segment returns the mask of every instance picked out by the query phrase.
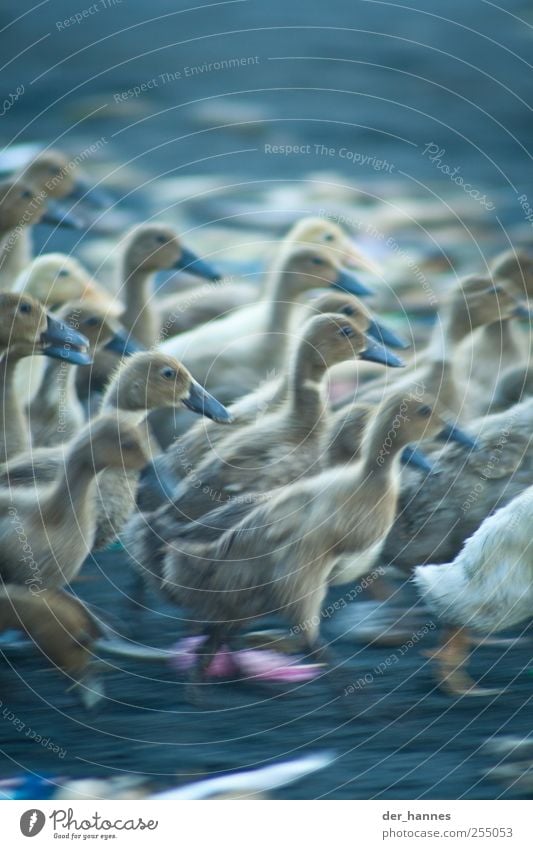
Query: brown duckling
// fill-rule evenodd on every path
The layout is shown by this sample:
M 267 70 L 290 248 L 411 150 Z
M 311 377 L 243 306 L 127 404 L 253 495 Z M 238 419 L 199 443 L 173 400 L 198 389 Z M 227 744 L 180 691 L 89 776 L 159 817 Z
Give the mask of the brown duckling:
M 163 407 L 186 405 L 190 409 L 221 422 L 231 421 L 227 411 L 197 384 L 187 370 L 178 361 L 157 352 L 141 352 L 132 356 L 117 368 L 109 383 L 101 404 L 100 414 L 120 414 L 121 420 L 128 420 L 133 425 L 141 425 L 151 410 Z M 138 469 L 110 468 L 100 473 L 97 480 L 97 523 L 93 546 L 94 550 L 104 548 L 117 536 L 135 505 L 135 497 L 138 481 Z M 64 464 L 63 446 L 53 449 L 39 449 L 23 454 L 0 470 L 0 485 L 19 486 L 48 483 L 54 480 Z M 146 433 L 147 442 L 150 436 Z
M 218 648 L 240 630 L 256 619 L 271 613 L 281 614 L 293 626 L 298 626 L 307 647 L 312 651 L 319 649 L 320 612 L 335 561 L 344 551 L 364 554 L 386 536 L 395 516 L 399 487 L 399 457 L 406 444 L 440 431 L 445 423 L 432 408 L 418 399 L 407 400 L 402 396 L 387 399 L 376 413 L 365 435 L 362 459 L 341 469 L 335 468 L 301 480 L 267 495 L 238 524 L 233 525 L 213 542 L 201 542 L 205 537 L 204 524 L 192 523 L 181 528 L 167 527 L 158 544 L 164 551 L 163 569 L 154 564 L 155 549 L 151 547 L 149 557 L 141 540 L 133 540 L 132 553 L 142 553 L 144 567 L 162 575 L 161 593 L 185 610 L 188 617 L 208 631 L 208 642 L 202 645 L 196 673 L 200 679 Z M 205 517 L 205 526 L 222 526 L 225 513 L 234 514 L 235 506 L 231 503 Z M 387 454 L 383 452 L 383 444 L 394 425 L 396 436 Z
M 396 367 L 403 363 L 386 348 L 359 331 L 357 323 L 342 315 L 322 314 L 310 319 L 303 328 L 301 337 L 295 342 L 287 370 L 288 398 L 281 408 L 261 417 L 258 421 L 239 428 L 235 434 L 231 433 L 190 472 L 174 494 L 170 508 L 173 513 L 187 521 L 210 511 L 216 503 L 244 496 L 251 491 L 264 491 L 290 483 L 318 470 L 321 460 L 319 452 L 320 436 L 327 419 L 327 405 L 322 383 L 327 370 L 337 363 L 350 357 Z M 188 463 L 185 455 L 181 462 Z
M 72 359 L 52 360 L 46 364 L 40 385 L 26 410 L 31 432 L 32 446 L 50 447 L 68 441 L 78 432 L 85 422 L 85 413 L 76 393 L 76 374 L 79 366 L 85 366 L 91 363 L 96 350 L 102 347 L 116 351 L 117 356 L 127 350 L 127 342 L 124 330 L 117 321 L 95 306 L 80 301 L 70 303 L 58 312 L 58 317 L 69 327 L 83 333 L 88 341 L 88 351 L 82 356 L 77 351 L 73 353 Z
M 3 507 L 0 531 L 3 544 L 0 559 L 0 574 L 4 582 L 25 585 L 36 589 L 64 586 L 76 577 L 86 556 L 92 548 L 97 525 L 97 508 L 95 500 L 95 478 L 106 468 L 139 469 L 146 464 L 148 457 L 147 445 L 141 431 L 115 413 L 101 416 L 95 421 L 91 422 L 68 444 L 64 464 L 60 467 L 53 483 L 35 487 L 4 487 L 0 489 L 0 503 Z
M 85 357 L 88 340 L 83 336 L 49 314 L 39 302 L 29 296 L 9 293 L 0 293 L 0 386 L 2 397 L 2 431 L 0 437 L 0 461 L 5 462 L 19 452 L 28 449 L 30 438 L 28 425 L 15 384 L 15 373 L 17 365 L 22 358 L 38 354 L 53 358 L 68 359 L 74 356 Z
M 162 454 L 155 459 L 151 469 L 145 471 L 139 493 L 138 503 L 142 510 L 153 510 L 168 499 L 170 493 L 163 489 L 158 479 L 161 474 L 164 481 L 174 480 L 176 484 L 186 473 L 190 473 L 206 454 L 210 453 L 227 435 L 225 430 L 217 427 L 215 422 L 202 420 L 192 426 Z M 358 329 L 373 339 L 391 347 L 403 348 L 406 344 L 372 315 L 359 299 L 346 293 L 329 292 L 314 298 L 302 308 L 302 318 L 328 313 L 348 316 Z M 275 411 L 287 399 L 289 382 L 286 366 L 281 374 L 265 381 L 255 390 L 236 401 L 229 408 L 232 419 L 232 431 L 256 421 L 267 413 Z
M 358 399 L 377 403 L 384 392 L 401 390 L 403 384 L 415 382 L 427 393 L 438 400 L 439 404 L 464 420 L 468 420 L 470 413 L 485 404 L 485 394 L 476 384 L 476 370 L 472 365 L 466 375 L 461 352 L 462 343 L 477 328 L 491 324 L 496 320 L 509 320 L 521 310 L 521 303 L 504 287 L 476 277 L 464 279 L 451 295 L 442 323 L 436 327 L 429 345 L 407 370 L 407 374 L 389 390 L 383 382 L 374 381 L 366 387 L 361 387 L 358 393 Z
M 135 229 L 128 237 L 125 247 L 123 259 L 123 282 L 125 306 L 121 319 L 137 341 L 148 348 L 158 342 L 161 325 L 161 319 L 151 289 L 152 279 L 157 271 L 167 269 L 185 269 L 190 273 L 215 281 L 220 277 L 208 265 L 183 246 L 173 229 L 159 224 L 143 224 Z
M 68 227 L 75 226 L 73 217 L 67 213 L 58 213 L 46 204 L 46 195 L 37 192 L 29 185 L 20 180 L 11 180 L 0 183 L 0 291 L 9 291 L 25 264 L 20 254 L 20 246 L 31 227 L 39 222 Z

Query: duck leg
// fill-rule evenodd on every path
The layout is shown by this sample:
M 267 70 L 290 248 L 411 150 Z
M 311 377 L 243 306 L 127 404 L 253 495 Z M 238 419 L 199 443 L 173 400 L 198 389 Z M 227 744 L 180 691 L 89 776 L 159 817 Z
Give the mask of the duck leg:
M 224 638 L 219 629 L 213 629 L 208 632 L 207 639 L 199 645 L 196 651 L 195 662 L 190 670 L 186 687 L 186 699 L 192 704 L 196 706 L 201 706 L 203 701 L 201 689 L 206 683 L 207 672 L 215 656 L 223 644 Z
M 435 662 L 435 675 L 441 689 L 451 696 L 486 696 L 499 694 L 501 690 L 478 687 L 465 668 L 469 656 L 472 643 L 469 630 L 464 627 L 447 627 L 444 632 L 439 645 L 435 650 L 424 651 L 423 654 Z

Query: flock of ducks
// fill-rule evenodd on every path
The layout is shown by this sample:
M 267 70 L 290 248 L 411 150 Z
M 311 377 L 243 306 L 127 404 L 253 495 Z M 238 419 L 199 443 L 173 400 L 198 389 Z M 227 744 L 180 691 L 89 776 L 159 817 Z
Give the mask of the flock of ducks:
M 245 641 L 258 621 L 279 617 L 310 660 L 328 661 L 320 634 L 325 598 L 332 585 L 351 588 L 378 565 L 411 574 L 423 600 L 443 621 L 442 642 L 431 654 L 439 683 L 451 693 L 480 694 L 465 668 L 473 631 L 487 634 L 522 623 L 532 616 L 533 556 L 529 546 L 529 523 L 533 517 L 533 454 L 530 440 L 532 413 L 528 298 L 533 295 L 533 259 L 523 251 L 497 256 L 486 273 L 462 278 L 450 291 L 426 346 L 415 350 L 368 308 L 380 272 L 337 223 L 326 218 L 303 217 L 271 251 L 271 262 L 259 289 L 248 281 L 226 281 L 210 263 L 189 251 L 172 228 L 155 223 L 140 224 L 121 241 L 122 259 L 114 290 L 98 282 L 75 258 L 52 252 L 33 257 L 31 231 L 42 220 L 76 227 L 76 218 L 57 204 L 75 197 L 98 203 L 97 194 L 82 191 L 61 153 L 46 151 L 0 186 L 0 377 L 2 392 L 0 443 L 0 630 L 23 630 L 52 662 L 78 681 L 86 680 L 95 648 L 106 640 L 106 627 L 70 591 L 88 555 L 120 540 L 140 580 L 178 608 L 191 633 L 203 634 L 190 675 L 191 694 L 197 694 L 217 653 Z M 177 292 L 158 293 L 154 277 L 168 269 L 187 274 Z M 376 596 L 388 595 L 386 576 L 372 589 Z

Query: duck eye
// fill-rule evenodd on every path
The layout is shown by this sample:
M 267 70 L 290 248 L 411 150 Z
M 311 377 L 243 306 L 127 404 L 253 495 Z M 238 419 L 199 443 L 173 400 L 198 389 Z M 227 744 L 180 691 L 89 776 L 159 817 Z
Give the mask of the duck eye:
M 349 337 L 353 336 L 354 332 L 352 327 L 346 326 L 344 326 L 339 329 L 338 334 L 345 337 Z
M 21 303 L 19 307 L 19 312 L 27 314 L 31 313 L 32 309 L 31 305 L 27 303 Z
M 351 316 L 354 315 L 354 308 L 350 306 L 346 305 L 341 309 L 341 313 L 347 316 Z
M 121 447 L 123 451 L 131 451 L 135 449 L 136 447 L 136 443 L 132 440 L 125 440 L 121 442 Z
M 430 417 L 432 413 L 432 408 L 428 405 L 423 405 L 418 408 L 417 412 L 420 417 L 426 418 Z
M 84 323 L 87 326 L 92 327 L 96 326 L 99 322 L 98 318 L 94 316 L 86 319 Z
M 27 190 L 23 190 L 21 193 L 21 198 L 25 199 L 31 199 L 33 196 L 31 191 Z
M 161 369 L 161 374 L 164 378 L 169 379 L 174 379 L 176 376 L 176 370 L 169 366 L 168 366 Z
M 167 239 L 166 236 L 162 235 L 159 235 L 155 237 L 155 241 L 159 244 L 163 245 L 167 243 Z
M 329 242 L 335 241 L 334 240 L 334 235 L 330 233 L 326 233 L 325 235 L 324 233 L 324 241 Z
M 315 257 L 312 259 L 312 263 L 315 265 L 320 265 L 318 266 L 324 265 L 324 261 L 320 258 L 319 257 Z
M 57 277 L 61 277 L 63 278 L 69 276 L 70 272 L 66 269 L 61 269 L 58 273 Z

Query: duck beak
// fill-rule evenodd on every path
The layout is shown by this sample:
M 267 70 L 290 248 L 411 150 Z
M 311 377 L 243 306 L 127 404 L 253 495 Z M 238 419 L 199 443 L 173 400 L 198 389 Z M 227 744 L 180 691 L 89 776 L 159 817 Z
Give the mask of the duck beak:
M 73 229 L 78 231 L 86 229 L 84 223 L 76 216 L 71 212 L 65 210 L 60 206 L 49 201 L 47 207 L 41 219 L 41 223 L 45 223 L 54 226 L 58 226 L 67 229 Z
M 192 379 L 188 396 L 182 400 L 185 406 L 194 412 L 205 416 L 219 423 L 229 423 L 233 420 L 228 410 L 199 384 Z
M 367 345 L 365 349 L 359 353 L 359 359 L 362 360 L 377 363 L 394 368 L 404 367 L 405 363 L 385 346 L 367 337 Z
M 533 312 L 524 304 L 520 303 L 514 308 L 513 313 L 513 317 L 530 320 L 533 316 Z
M 191 251 L 184 248 L 180 258 L 176 263 L 174 268 L 184 270 L 193 275 L 209 280 L 213 282 L 217 282 L 222 279 L 222 275 L 215 271 L 208 263 L 201 259 Z
M 426 473 L 436 473 L 436 467 L 426 456 L 421 450 L 412 445 L 408 445 L 403 450 L 401 456 L 401 463 L 405 466 L 410 466 L 425 472 Z
M 362 253 L 359 249 L 352 245 L 349 250 L 346 251 L 345 256 L 345 263 L 349 268 L 365 270 L 377 275 L 381 275 L 381 270 L 378 265 Z
M 102 210 L 114 205 L 114 199 L 106 192 L 97 187 L 94 187 L 90 182 L 83 179 L 77 178 L 73 188 L 69 195 L 69 198 L 92 206 L 97 209 Z
M 395 348 L 402 349 L 406 349 L 410 347 L 408 343 L 403 340 L 399 337 L 391 330 L 376 320 L 374 318 L 367 329 L 367 334 L 377 341 L 385 345 Z
M 443 429 L 442 429 L 437 437 L 441 441 L 452 441 L 475 450 L 478 447 L 477 442 L 474 438 L 455 424 L 447 423 Z
M 116 332 L 112 338 L 104 347 L 104 349 L 112 352 L 124 357 L 127 357 L 146 349 L 137 342 L 136 342 L 129 332 L 124 329 L 121 329 Z
M 338 275 L 337 280 L 332 285 L 332 287 L 356 296 L 368 296 L 374 294 L 372 290 L 362 284 L 353 274 L 348 272 L 345 270 L 341 270 Z
M 47 328 L 41 335 L 42 353 L 46 356 L 64 360 L 74 365 L 89 365 L 93 362 L 89 351 L 89 343 L 87 338 L 63 322 L 47 314 Z

